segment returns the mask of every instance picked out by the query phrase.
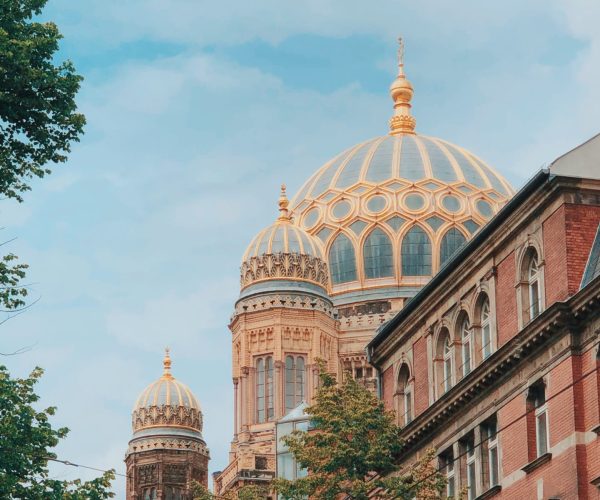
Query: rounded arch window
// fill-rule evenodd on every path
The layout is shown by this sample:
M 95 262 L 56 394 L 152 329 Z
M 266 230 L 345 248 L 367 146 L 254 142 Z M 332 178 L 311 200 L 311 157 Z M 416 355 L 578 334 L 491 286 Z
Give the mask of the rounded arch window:
M 287 412 L 295 408 L 305 399 L 305 367 L 304 358 L 300 356 L 287 355 L 285 361 L 285 407 Z
M 394 276 L 393 251 L 393 247 L 390 239 L 386 233 L 380 228 L 375 228 L 366 239 L 363 248 L 363 258 L 366 279 Z
M 398 415 L 401 424 L 406 425 L 410 423 L 413 417 L 412 398 L 412 385 L 410 379 L 410 371 L 407 364 L 403 362 L 398 374 L 398 394 L 399 398 L 398 403 Z
M 463 312 L 458 323 L 460 332 L 460 336 L 462 344 L 462 373 L 464 377 L 472 371 L 473 355 L 473 346 L 472 331 L 468 316 L 467 314 Z
M 425 231 L 420 226 L 414 226 L 407 232 L 402 241 L 401 255 L 402 265 L 402 274 L 410 276 L 427 276 L 431 275 L 432 269 L 432 255 L 431 242 Z
M 466 237 L 456 228 L 450 228 L 445 234 L 442 239 L 440 249 L 440 268 L 466 243 Z
M 345 234 L 341 233 L 335 239 L 329 251 L 329 263 L 332 281 L 333 285 L 357 280 L 355 251 L 351 240 Z
M 486 359 L 492 352 L 493 348 L 491 328 L 490 303 L 488 297 L 484 295 L 484 297 L 481 302 L 480 309 L 480 315 L 481 341 L 481 345 L 482 359 Z

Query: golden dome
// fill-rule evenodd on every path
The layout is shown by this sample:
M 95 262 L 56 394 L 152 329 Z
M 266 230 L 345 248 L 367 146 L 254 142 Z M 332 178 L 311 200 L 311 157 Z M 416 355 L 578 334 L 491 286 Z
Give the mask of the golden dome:
M 201 408 L 196 398 L 188 387 L 174 378 L 171 372 L 171 361 L 169 350 L 166 349 L 163 365 L 163 375 L 157 380 L 144 389 L 135 403 L 132 414 L 132 426 L 135 434 L 148 429 L 160 430 L 161 434 L 165 432 L 165 428 L 174 428 L 201 433 L 203 424 Z
M 242 258 L 241 273 L 241 284 L 242 290 L 252 286 L 254 290 L 263 290 L 255 286 L 260 283 L 277 281 L 293 282 L 304 282 L 313 284 L 322 289 L 326 289 L 328 282 L 328 276 L 320 241 L 298 226 L 294 224 L 288 210 L 289 201 L 287 197 L 285 185 L 282 185 L 279 201 L 279 207 L 280 215 L 274 223 L 258 233 L 247 248 Z M 274 289 L 272 284 L 269 289 Z
M 469 151 L 444 140 L 415 133 L 415 121 L 409 112 L 413 89 L 404 72 L 402 44 L 399 53 L 399 73 L 390 90 L 394 105 L 394 114 L 390 122 L 390 134 L 365 141 L 346 150 L 329 161 L 307 180 L 290 203 L 294 224 L 321 240 L 331 279 L 329 293 L 336 298 L 336 304 L 395 296 L 410 297 L 446 262 L 451 254 L 494 215 L 514 193 L 509 183 L 491 167 Z

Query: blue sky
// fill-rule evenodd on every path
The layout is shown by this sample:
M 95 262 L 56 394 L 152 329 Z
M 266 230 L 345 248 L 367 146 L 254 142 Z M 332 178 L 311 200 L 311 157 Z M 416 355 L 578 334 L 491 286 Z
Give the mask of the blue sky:
M 401 33 L 406 38 L 406 70 L 415 88 L 414 111 L 420 133 L 441 137 L 471 150 L 503 173 L 517 188 L 543 164 L 600 131 L 600 4 L 592 0 L 558 1 L 363 2 L 352 0 L 217 2 L 190 0 L 50 0 L 44 16 L 57 22 L 64 35 L 60 57 L 71 58 L 85 78 L 78 101 L 88 120 L 85 135 L 66 164 L 56 167 L 52 176 L 37 182 L 21 206 L 4 201 L 0 209 L 5 238 L 18 238 L 9 248 L 31 266 L 32 296 L 41 299 L 32 309 L 2 325 L 4 353 L 32 344 L 28 353 L 3 359 L 15 374 L 24 375 L 38 364 L 47 370 L 39 389 L 44 404 L 58 405 L 56 424 L 71 427 L 71 435 L 57 450 L 62 459 L 124 472 L 123 458 L 130 435 L 130 410 L 139 392 L 161 374 L 162 348 L 172 347 L 173 373 L 193 389 L 205 410 L 205 438 L 212 452 L 211 470 L 225 467 L 232 427 L 229 318 L 238 292 L 239 259 L 252 236 L 275 217 L 279 183 L 286 182 L 293 193 L 323 162 L 355 143 L 386 133 L 391 106 L 387 90 L 395 72 L 396 38 Z M 93 476 L 82 470 L 56 466 L 55 477 Z M 115 482 L 116 498 L 124 498 L 124 482 Z

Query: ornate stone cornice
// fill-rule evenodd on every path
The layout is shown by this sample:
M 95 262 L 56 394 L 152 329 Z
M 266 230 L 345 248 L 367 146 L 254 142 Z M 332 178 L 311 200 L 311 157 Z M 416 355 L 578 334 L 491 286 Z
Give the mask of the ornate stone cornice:
M 294 309 L 317 310 L 333 316 L 334 309 L 331 302 L 311 295 L 297 294 L 269 293 L 269 294 L 264 293 L 259 295 L 239 300 L 236 304 L 235 308 L 234 315 L 244 314 L 243 313 L 284 307 Z
M 306 281 L 316 283 L 326 289 L 328 285 L 328 276 L 327 265 L 320 258 L 309 255 L 294 253 L 275 253 L 251 257 L 242 264 L 240 272 L 241 274 L 241 287 L 244 288 L 256 282 L 271 279 L 285 279 Z
M 174 426 L 187 427 L 195 430 L 202 431 L 203 419 L 201 412 L 194 408 L 187 408 L 182 406 L 162 405 L 160 406 L 152 406 L 137 408 L 132 415 L 132 426 L 134 432 L 150 427 L 161 426 Z
M 210 457 L 210 452 L 203 441 L 188 438 L 170 437 L 158 436 L 156 437 L 137 438 L 130 441 L 126 456 L 131 454 L 154 450 L 182 450 L 194 452 Z

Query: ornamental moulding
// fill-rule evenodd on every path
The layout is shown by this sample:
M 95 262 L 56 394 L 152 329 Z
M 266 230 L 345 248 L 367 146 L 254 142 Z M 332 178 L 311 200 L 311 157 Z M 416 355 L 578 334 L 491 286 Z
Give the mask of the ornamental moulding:
M 253 257 L 242 263 L 241 270 L 241 287 L 243 288 L 257 281 L 269 279 L 295 279 L 315 282 L 327 289 L 328 283 L 328 278 L 327 265 L 320 258 L 308 255 L 293 253 L 277 253 L 273 254 L 266 254 Z
M 202 429 L 202 414 L 196 409 L 192 408 L 178 407 L 174 407 L 170 405 L 163 405 L 159 406 L 150 406 L 136 409 L 133 413 L 132 419 L 133 428 L 134 432 L 148 427 L 159 426 L 167 426 L 172 425 L 188 427 L 201 431 Z

